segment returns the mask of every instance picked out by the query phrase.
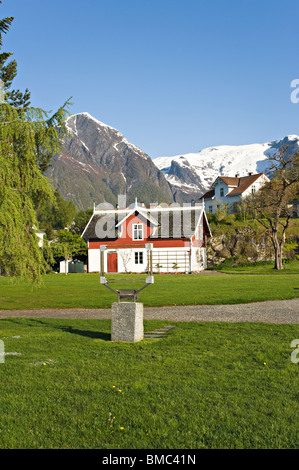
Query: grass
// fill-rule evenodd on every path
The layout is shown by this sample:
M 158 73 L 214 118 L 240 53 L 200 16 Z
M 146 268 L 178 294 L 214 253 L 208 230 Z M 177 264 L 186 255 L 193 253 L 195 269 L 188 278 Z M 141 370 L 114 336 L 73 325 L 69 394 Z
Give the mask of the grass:
M 232 258 L 226 260 L 219 266 L 211 268 L 211 270 L 217 270 L 224 273 L 231 274 L 267 274 L 274 275 L 295 274 L 299 274 L 299 262 L 286 260 L 283 265 L 284 269 L 281 271 L 273 269 L 273 261 L 244 262 L 239 261 L 239 264 L 232 265 L 237 261 Z
M 136 344 L 110 342 L 110 320 L 72 320 L 11 318 L 0 320 L 0 338 L 4 341 L 5 351 L 20 354 L 5 356 L 5 364 L 0 364 L 0 449 L 61 449 L 131 449 L 298 448 L 298 365 L 290 360 L 292 339 L 299 337 L 299 325 L 282 325 L 235 323 L 172 323 L 176 327 L 163 339 L 146 339 Z M 144 321 L 145 330 L 149 331 L 167 324 L 161 321 Z
M 297 298 L 299 294 L 298 284 L 299 278 L 297 274 L 289 274 L 285 273 L 269 274 L 267 269 L 273 269 L 267 266 L 266 270 L 267 274 L 258 274 L 254 270 L 252 275 L 243 274 L 213 275 L 156 275 L 154 285 L 150 285 L 140 293 L 140 300 L 147 306 L 182 305 L 211 304 L 230 304 L 254 302 L 260 301 Z M 7 309 L 73 308 L 110 308 L 112 302 L 116 301 L 116 295 L 100 284 L 98 274 L 70 274 L 66 276 L 62 274 L 50 274 L 44 276 L 42 286 L 34 287 L 28 282 L 2 277 L 0 277 L 0 309 Z M 146 276 L 132 275 L 116 275 L 112 276 L 120 282 L 113 287 L 140 288 L 143 284 Z M 130 278 L 134 284 L 121 284 L 121 280 Z

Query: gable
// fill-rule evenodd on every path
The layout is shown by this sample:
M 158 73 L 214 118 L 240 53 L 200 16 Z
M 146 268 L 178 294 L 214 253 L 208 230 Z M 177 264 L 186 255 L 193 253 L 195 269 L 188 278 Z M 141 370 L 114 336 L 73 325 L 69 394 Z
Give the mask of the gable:
M 177 238 L 191 239 L 194 234 L 197 227 L 202 216 L 206 218 L 203 205 L 190 207 L 162 208 L 158 208 L 147 210 L 138 210 L 130 211 L 126 210 L 104 211 L 95 211 L 82 235 L 83 239 L 111 239 L 122 238 L 124 233 L 123 227 L 126 226 L 126 234 L 132 238 L 132 224 L 140 222 L 146 227 L 144 238 L 159 239 L 179 239 Z
M 263 176 L 265 176 L 265 175 L 261 173 L 262 174 L 250 175 L 239 178 L 239 182 L 238 187 L 235 188 L 226 195 L 228 196 L 232 196 L 244 193 L 247 190 L 259 179 Z

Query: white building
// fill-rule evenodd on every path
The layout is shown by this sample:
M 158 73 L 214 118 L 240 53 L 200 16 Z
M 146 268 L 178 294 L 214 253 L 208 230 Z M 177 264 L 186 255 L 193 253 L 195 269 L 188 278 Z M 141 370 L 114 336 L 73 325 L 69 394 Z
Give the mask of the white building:
M 216 213 L 217 209 L 222 207 L 227 203 L 230 207 L 230 212 L 234 212 L 234 205 L 240 202 L 245 197 L 256 192 L 262 185 L 271 180 L 263 173 L 258 174 L 252 174 L 242 177 L 238 175 L 234 177 L 218 176 L 214 183 L 212 185 L 210 190 L 201 197 L 205 202 L 207 212 Z
M 105 210 L 95 210 L 82 235 L 88 245 L 88 272 L 100 272 L 100 249 L 103 244 L 106 248 L 104 262 L 104 271 L 109 273 L 116 272 L 146 272 L 148 268 L 147 244 L 152 244 L 152 259 L 154 271 L 163 273 L 176 272 L 187 273 L 200 271 L 206 269 L 206 247 L 207 239 L 211 234 L 203 204 L 183 207 L 174 206 L 160 207 L 162 206 L 146 207 L 136 203 L 134 207 L 121 208 Z

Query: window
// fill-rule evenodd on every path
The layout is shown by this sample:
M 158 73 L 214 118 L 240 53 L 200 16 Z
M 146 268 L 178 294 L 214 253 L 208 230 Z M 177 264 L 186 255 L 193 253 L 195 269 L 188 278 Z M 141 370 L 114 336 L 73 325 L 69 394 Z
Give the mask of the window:
M 256 187 L 254 184 L 251 189 L 252 194 L 254 194 L 256 191 Z
M 133 224 L 133 240 L 142 240 L 143 238 L 143 225 L 141 224 Z
M 143 252 L 135 252 L 135 264 L 143 264 Z
M 220 196 L 223 197 L 224 197 L 224 189 L 222 186 L 220 189 Z
M 210 205 L 208 207 L 209 212 L 212 213 L 213 211 L 213 207 L 214 206 Z

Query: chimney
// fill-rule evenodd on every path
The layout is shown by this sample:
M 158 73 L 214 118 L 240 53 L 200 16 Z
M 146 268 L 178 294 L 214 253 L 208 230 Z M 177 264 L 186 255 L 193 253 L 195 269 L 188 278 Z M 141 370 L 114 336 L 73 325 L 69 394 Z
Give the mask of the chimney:
M 145 207 L 145 204 L 142 200 L 141 205 L 143 207 Z
M 254 173 L 250 172 L 249 171 L 248 176 L 252 176 L 252 174 Z
M 119 208 L 119 204 L 117 202 L 116 207 L 117 211 Z
M 240 176 L 238 172 L 236 175 L 235 173 L 235 177 L 238 178 L 240 178 L 238 177 Z

